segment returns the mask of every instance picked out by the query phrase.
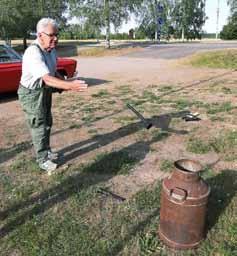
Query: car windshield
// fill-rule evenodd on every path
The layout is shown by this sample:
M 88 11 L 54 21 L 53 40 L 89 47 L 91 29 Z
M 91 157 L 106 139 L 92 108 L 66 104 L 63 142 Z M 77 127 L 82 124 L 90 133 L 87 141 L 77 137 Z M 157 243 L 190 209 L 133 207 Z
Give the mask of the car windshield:
M 18 62 L 22 61 L 21 60 L 21 56 L 11 48 L 8 46 L 4 45 L 0 45 L 0 63 Z

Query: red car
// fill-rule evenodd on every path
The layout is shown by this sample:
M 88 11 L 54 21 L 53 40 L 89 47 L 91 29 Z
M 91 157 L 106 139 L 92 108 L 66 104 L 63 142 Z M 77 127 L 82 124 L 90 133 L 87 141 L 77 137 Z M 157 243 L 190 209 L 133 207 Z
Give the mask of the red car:
M 22 65 L 22 59 L 21 55 L 20 55 L 9 46 L 5 45 L 0 45 L 0 93 L 10 92 L 14 92 L 18 90 L 19 82 L 21 77 Z M 69 78 L 74 76 L 76 69 L 76 61 L 72 59 L 60 58 L 58 58 L 57 67 L 58 72 L 65 77 Z

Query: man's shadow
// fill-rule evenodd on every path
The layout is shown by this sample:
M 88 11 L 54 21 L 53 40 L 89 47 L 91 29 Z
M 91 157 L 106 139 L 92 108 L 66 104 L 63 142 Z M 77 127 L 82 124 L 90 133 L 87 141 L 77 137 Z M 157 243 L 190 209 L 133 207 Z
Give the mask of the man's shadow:
M 135 133 L 143 129 L 144 129 L 144 124 L 141 120 L 140 122 L 130 124 L 122 127 L 116 130 L 109 133 L 104 134 L 95 136 L 90 139 L 83 141 L 74 143 L 74 144 L 67 146 L 60 150 L 60 154 L 64 155 L 63 160 L 59 161 L 59 165 L 65 164 L 67 162 L 82 155 L 99 148 L 107 145 L 119 139 Z M 169 127 L 172 118 L 178 118 L 182 117 L 188 113 L 190 113 L 186 111 L 164 114 L 159 116 L 155 116 L 146 120 L 152 123 L 154 128 L 158 128 L 163 132 L 181 134 L 181 135 L 189 133 L 183 130 L 176 130 Z
M 63 164 L 77 156 L 76 152 L 69 152 L 78 148 L 78 155 L 85 153 L 100 147 L 106 145 L 115 140 L 128 135 L 136 132 L 144 128 L 142 121 L 123 127 L 111 133 L 99 136 L 96 136 L 91 139 L 68 146 L 62 149 L 60 152 L 70 154 L 64 157 L 66 158 L 59 164 Z M 179 131 L 169 128 L 169 125 L 172 119 L 173 118 L 177 118 L 182 117 L 189 113 L 188 111 L 184 111 L 180 112 L 164 114 L 159 116 L 155 116 L 146 120 L 152 123 L 154 127 L 161 129 L 163 131 L 179 134 L 185 134 L 187 131 Z M 26 151 L 32 148 L 32 141 L 25 141 L 8 148 L 0 149 L 0 164 L 5 162 L 14 157 L 19 153 Z M 65 132 L 71 129 L 70 127 L 64 129 L 55 131 L 51 134 L 54 135 Z M 108 115 L 102 116 L 100 120 L 107 118 L 113 115 L 120 113 L 120 109 L 119 111 Z M 84 150 L 80 150 L 80 147 L 84 145 L 85 146 Z M 89 148 L 90 142 L 91 144 Z M 83 124 L 86 125 L 86 123 Z
M 150 141 L 142 142 L 137 142 L 126 147 L 118 151 L 115 151 L 104 155 L 85 167 L 78 174 L 78 172 L 74 175 L 68 176 L 59 184 L 39 194 L 12 206 L 0 212 L 0 221 L 6 221 L 7 223 L 0 228 L 0 239 L 4 237 L 15 229 L 24 224 L 36 216 L 43 213 L 55 205 L 66 200 L 75 194 L 80 193 L 81 190 L 87 189 L 92 186 L 96 189 L 96 185 L 107 181 L 117 174 L 125 167 L 127 172 L 128 165 L 130 168 L 144 159 L 148 152 L 150 152 L 150 145 L 159 140 L 163 139 L 163 137 L 155 138 Z
M 43 213 L 52 207 L 56 204 L 66 200 L 76 193 L 80 193 L 81 189 L 86 189 L 99 183 L 104 182 L 110 179 L 118 173 L 124 165 L 135 164 L 144 159 L 148 152 L 150 152 L 150 145 L 169 136 L 171 133 L 167 133 L 163 136 L 156 136 L 149 141 L 142 141 L 134 143 L 118 151 L 112 152 L 104 155 L 87 166 L 81 172 L 66 178 L 59 184 L 39 194 L 12 206 L 0 212 L 0 220 L 6 220 L 10 216 L 10 221 L 3 225 L 0 231 L 0 239 L 35 216 Z M 111 137 L 114 141 L 122 136 L 126 136 L 143 128 L 143 127 L 140 121 L 139 123 L 131 124 L 106 135 L 98 136 L 97 140 L 86 141 L 87 147 L 80 149 L 75 155 L 82 154 L 98 147 L 100 143 L 105 145 L 111 142 Z M 12 218 L 13 214 L 17 214 L 17 218 Z M 74 149 L 74 146 L 77 150 L 77 145 L 70 146 Z M 158 121 L 155 125 L 158 127 Z M 179 114 L 175 113 L 176 117 Z M 85 142 L 81 144 L 84 145 Z

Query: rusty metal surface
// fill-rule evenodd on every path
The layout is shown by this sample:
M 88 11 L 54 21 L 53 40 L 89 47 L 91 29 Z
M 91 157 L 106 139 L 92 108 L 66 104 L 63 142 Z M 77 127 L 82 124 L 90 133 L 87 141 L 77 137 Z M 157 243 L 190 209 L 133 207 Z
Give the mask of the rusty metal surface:
M 205 236 L 205 224 L 207 207 L 208 197 L 210 193 L 210 188 L 198 174 L 202 170 L 202 166 L 197 162 L 185 159 L 183 159 L 175 162 L 175 167 L 172 175 L 164 180 L 162 186 L 161 200 L 160 223 L 158 232 L 161 239 L 168 246 L 178 249 L 185 249 L 197 247 L 204 238 Z

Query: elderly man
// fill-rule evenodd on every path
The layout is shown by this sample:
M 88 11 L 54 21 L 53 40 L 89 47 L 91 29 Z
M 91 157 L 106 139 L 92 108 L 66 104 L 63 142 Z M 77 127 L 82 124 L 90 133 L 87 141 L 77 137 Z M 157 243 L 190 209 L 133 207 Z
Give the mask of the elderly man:
M 52 123 L 51 105 L 53 89 L 66 90 L 78 92 L 83 91 L 87 88 L 87 84 L 83 80 L 66 81 L 59 78 L 56 71 L 56 53 L 55 49 L 58 39 L 58 28 L 57 24 L 53 19 L 47 18 L 42 18 L 37 24 L 37 39 L 28 47 L 23 56 L 22 69 L 22 74 L 20 84 L 18 91 L 19 100 L 25 113 L 31 132 L 32 138 L 37 160 L 39 167 L 50 175 L 57 167 L 55 161 L 57 158 L 57 153 L 52 153 L 50 146 L 50 135 Z

